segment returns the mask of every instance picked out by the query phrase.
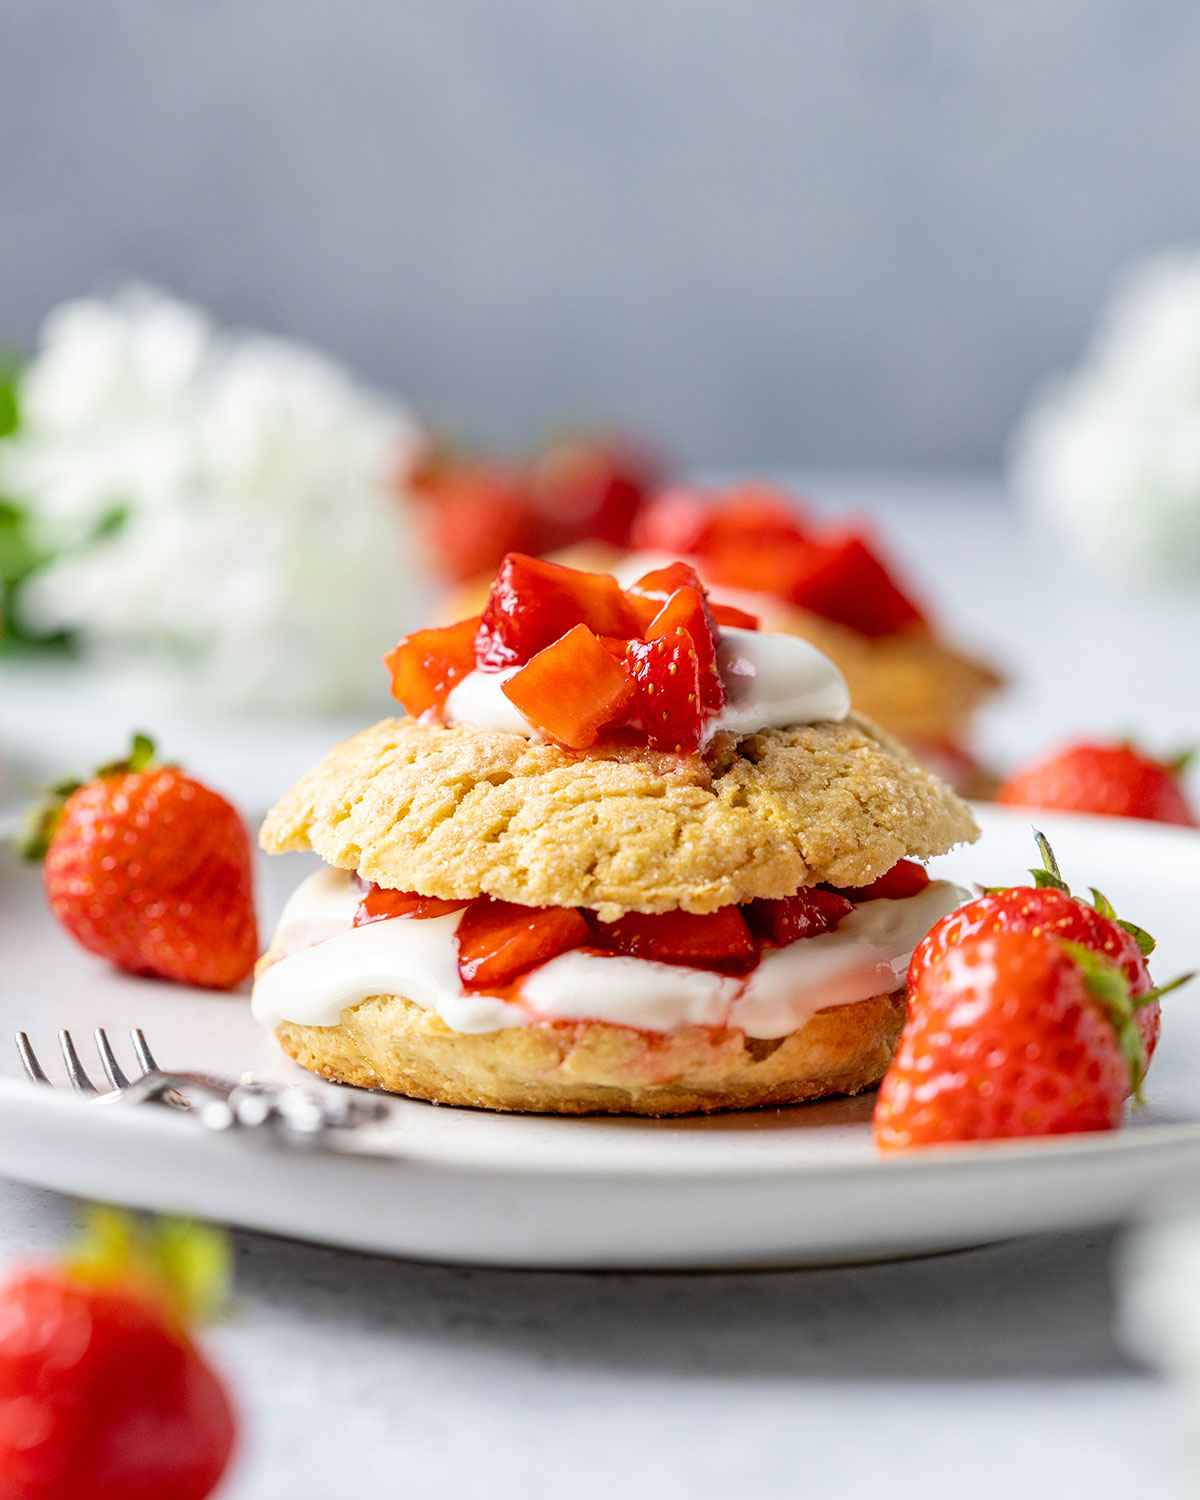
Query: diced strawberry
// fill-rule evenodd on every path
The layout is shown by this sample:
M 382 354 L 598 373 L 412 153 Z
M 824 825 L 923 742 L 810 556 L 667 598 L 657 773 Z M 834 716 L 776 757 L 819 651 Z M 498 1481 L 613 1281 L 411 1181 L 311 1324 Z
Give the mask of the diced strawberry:
M 622 719 L 636 696 L 635 684 L 623 662 L 617 661 L 604 644 L 586 625 L 580 623 L 535 655 L 501 689 L 531 723 L 567 748 L 585 749 L 594 743 L 602 727 Z
M 758 617 L 729 604 L 709 600 L 709 610 L 718 625 L 723 627 L 756 630 L 760 629 L 760 621 Z
M 582 539 L 595 539 L 615 547 L 626 547 L 637 514 L 657 476 L 657 465 L 634 444 L 622 438 L 584 435 L 559 439 L 548 445 L 533 463 L 530 478 L 531 491 L 547 538 L 544 551 Z
M 716 591 L 724 587 L 759 593 L 790 601 L 805 587 L 814 570 L 822 563 L 822 550 L 819 543 L 796 536 L 778 536 L 765 541 L 747 536 L 733 536 L 705 554 L 705 576 Z
M 628 661 L 637 689 L 634 708 L 650 749 L 684 754 L 693 753 L 699 748 L 705 714 L 702 707 L 698 656 L 691 635 L 684 629 L 679 628 L 651 642 L 632 640 L 628 643 Z
M 475 668 L 475 640 L 480 624 L 479 616 L 445 627 L 420 630 L 402 639 L 383 659 L 392 676 L 391 691 L 414 718 L 432 708 L 440 711 L 454 685 Z
M 357 927 L 392 918 L 428 919 L 449 914 L 470 904 L 468 900 L 448 900 L 384 888 L 372 883 L 357 908 L 353 920 L 353 926 Z
M 886 872 L 867 886 L 856 888 L 839 888 L 841 894 L 853 902 L 860 902 L 878 899 L 904 899 L 918 894 L 930 884 L 930 877 L 921 865 L 911 860 L 901 859 Z
M 645 640 L 652 641 L 671 635 L 678 629 L 686 630 L 691 637 L 698 661 L 701 706 L 706 715 L 718 713 L 724 705 L 725 694 L 717 663 L 717 628 L 708 609 L 703 592 L 695 587 L 686 585 L 675 589 L 645 630 Z
M 675 561 L 663 567 L 649 571 L 630 586 L 627 592 L 660 602 L 665 601 L 679 588 L 690 587 L 703 594 L 707 591 L 696 570 L 688 564 L 681 561 Z
M 617 581 L 610 575 L 579 570 L 512 552 L 502 562 L 481 620 L 476 640 L 476 660 L 481 667 L 494 670 L 528 661 L 539 651 L 563 635 L 576 624 L 585 623 L 594 634 L 626 637 L 637 634 L 640 624 Z
M 733 542 L 749 541 L 759 546 L 779 540 L 804 539 L 807 531 L 806 519 L 800 509 L 785 492 L 768 485 L 750 484 L 722 491 L 708 511 L 707 522 L 697 548 L 703 555 Z
M 451 457 L 434 460 L 417 471 L 410 481 L 412 494 L 417 501 L 416 515 L 442 574 L 453 580 L 463 580 L 490 573 L 508 551 L 540 551 L 544 544 L 543 523 L 519 474 L 496 463 Z
M 501 987 L 526 971 L 590 940 L 587 921 L 573 908 L 534 908 L 481 896 L 469 906 L 458 928 L 459 974 L 464 984 L 475 989 Z
M 790 897 L 778 899 L 759 899 L 750 904 L 750 920 L 764 936 L 780 947 L 834 930 L 853 909 L 852 902 L 843 895 L 817 887 L 803 887 Z
M 610 951 L 657 962 L 740 972 L 745 972 L 757 962 L 758 952 L 754 938 L 739 908 L 732 904 L 705 916 L 676 911 L 655 915 L 630 913 L 611 923 L 595 923 L 593 928 L 600 946 Z
M 747 541 L 758 547 L 768 539 L 801 537 L 804 533 L 805 519 L 787 495 L 767 485 L 746 485 L 708 496 L 690 489 L 671 489 L 656 497 L 640 514 L 633 529 L 634 547 L 686 555 L 697 554 L 707 555 L 729 543 Z
M 687 555 L 696 552 L 707 527 L 711 508 L 703 495 L 696 491 L 677 488 L 663 492 L 642 509 L 633 525 L 632 540 L 635 549 Z
M 806 577 L 796 580 L 787 596 L 798 606 L 871 637 L 887 636 L 924 622 L 922 610 L 902 591 L 866 540 L 857 533 L 845 533 L 823 542 Z

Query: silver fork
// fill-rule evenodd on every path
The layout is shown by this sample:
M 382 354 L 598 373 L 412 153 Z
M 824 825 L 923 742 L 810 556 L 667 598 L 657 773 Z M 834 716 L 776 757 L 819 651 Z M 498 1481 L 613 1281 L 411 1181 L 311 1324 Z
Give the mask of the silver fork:
M 205 1127 L 213 1131 L 252 1130 L 291 1145 L 328 1143 L 336 1134 L 385 1119 L 388 1111 L 383 1101 L 342 1091 L 323 1093 L 297 1086 L 268 1084 L 245 1073 L 238 1081 L 204 1073 L 166 1071 L 160 1068 L 140 1027 L 131 1029 L 131 1041 L 140 1071 L 132 1080 L 119 1065 L 104 1027 L 94 1032 L 96 1049 L 110 1089 L 101 1093 L 85 1070 L 69 1030 L 59 1031 L 59 1044 L 71 1089 L 97 1103 L 158 1104 L 193 1113 Z M 16 1047 L 27 1076 L 35 1084 L 53 1086 L 40 1063 L 26 1032 L 16 1033 Z

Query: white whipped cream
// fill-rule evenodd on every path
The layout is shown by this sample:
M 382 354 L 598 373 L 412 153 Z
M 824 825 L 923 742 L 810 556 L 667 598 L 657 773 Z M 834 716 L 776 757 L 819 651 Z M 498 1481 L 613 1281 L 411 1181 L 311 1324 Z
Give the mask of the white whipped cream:
M 792 636 L 725 627 L 718 646 L 717 661 L 726 696 L 725 708 L 705 724 L 705 741 L 723 729 L 742 736 L 762 729 L 843 720 L 850 710 L 849 690 L 838 668 L 809 642 Z M 471 671 L 448 695 L 444 710 L 445 723 L 537 737 L 537 731 L 502 691 L 502 685 L 520 669 L 515 667 L 495 672 Z
M 765 952 L 757 968 L 743 978 L 629 957 L 573 950 L 548 961 L 524 977 L 517 1002 L 465 991 L 458 974 L 456 933 L 462 912 L 431 919 L 391 918 L 356 928 L 348 926 L 362 894 L 353 874 L 325 868 L 303 883 L 285 909 L 273 947 L 284 954 L 256 980 L 252 1004 L 256 1019 L 272 1027 L 283 1021 L 319 1026 L 336 1025 L 343 1010 L 374 994 L 398 994 L 435 1013 L 455 1031 L 477 1033 L 547 1021 L 592 1020 L 664 1033 L 692 1025 L 734 1028 L 756 1038 L 778 1038 L 796 1030 L 818 1011 L 898 988 L 912 951 L 935 921 L 959 904 L 966 893 L 947 882 L 933 882 L 915 897 L 861 903 L 833 932 Z M 333 927 L 337 934 L 313 941 L 312 934 Z

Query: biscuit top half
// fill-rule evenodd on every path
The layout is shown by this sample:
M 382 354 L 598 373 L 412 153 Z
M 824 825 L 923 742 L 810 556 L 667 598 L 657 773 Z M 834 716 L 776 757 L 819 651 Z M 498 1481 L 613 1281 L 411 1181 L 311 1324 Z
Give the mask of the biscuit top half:
M 904 856 L 925 860 L 979 835 L 970 811 L 958 797 L 867 721 L 851 718 L 744 735 L 720 734 L 700 753 L 677 755 L 634 745 L 597 746 L 581 753 L 509 732 L 437 725 L 408 718 L 386 719 L 334 748 L 270 811 L 260 836 L 268 853 L 312 849 L 326 862 L 379 885 L 449 899 L 489 896 L 531 906 L 581 906 L 610 921 L 629 911 L 706 913 L 731 903 L 788 896 L 804 885 L 866 886 Z

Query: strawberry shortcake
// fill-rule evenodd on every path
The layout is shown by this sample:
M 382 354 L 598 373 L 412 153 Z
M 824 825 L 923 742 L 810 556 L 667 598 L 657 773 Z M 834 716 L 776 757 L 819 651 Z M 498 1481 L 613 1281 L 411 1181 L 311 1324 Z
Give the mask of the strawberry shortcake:
M 622 586 L 615 578 L 511 553 L 503 562 L 481 616 L 407 636 L 388 657 L 394 692 L 406 710 L 337 746 L 276 805 L 261 831 L 267 851 L 313 850 L 325 863 L 290 899 L 256 979 L 253 1009 L 294 1059 L 326 1078 L 437 1101 L 507 1110 L 668 1114 L 794 1102 L 871 1087 L 888 1067 L 904 1018 L 904 970 L 917 941 L 962 898 L 955 886 L 929 878 L 921 863 L 978 833 L 958 797 L 852 709 L 843 675 L 805 639 L 759 631 L 743 610 L 713 605 L 691 567 L 672 562 Z
M 686 557 L 717 601 L 735 605 L 756 616 L 767 630 L 800 635 L 830 657 L 846 677 L 856 709 L 905 742 L 924 763 L 966 795 L 986 795 L 993 784 L 969 750 L 971 722 L 977 709 L 1002 683 L 994 669 L 947 639 L 927 607 L 865 527 L 817 521 L 790 496 L 770 486 L 748 485 L 710 493 L 683 489 L 667 490 L 641 508 L 633 523 L 630 540 L 622 551 L 594 540 L 555 555 L 555 561 L 610 571 L 627 583 L 669 558 Z M 448 608 L 455 617 L 480 606 L 488 583 L 479 578 L 453 595 Z

